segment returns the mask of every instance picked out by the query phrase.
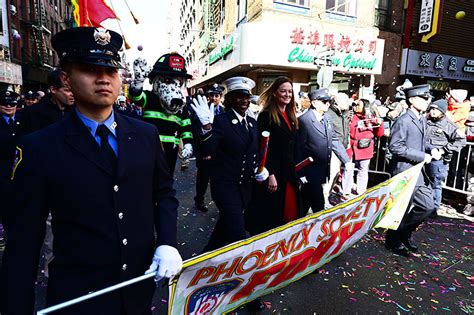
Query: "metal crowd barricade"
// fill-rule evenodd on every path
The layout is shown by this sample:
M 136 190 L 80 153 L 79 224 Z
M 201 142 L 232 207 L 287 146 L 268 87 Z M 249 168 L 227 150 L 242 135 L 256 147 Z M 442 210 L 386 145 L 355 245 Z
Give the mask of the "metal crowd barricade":
M 469 176 L 468 172 L 471 158 L 471 154 L 474 154 L 473 150 L 474 142 L 468 142 L 466 146 L 458 153 L 454 153 L 450 166 L 448 176 L 442 188 L 456 192 L 466 194 L 468 193 L 468 182 Z M 374 155 L 371 161 L 369 169 L 369 173 L 376 174 L 381 174 L 390 178 L 390 168 L 388 156 L 390 156 L 390 152 L 388 150 L 388 139 L 385 137 L 380 138 L 375 141 Z

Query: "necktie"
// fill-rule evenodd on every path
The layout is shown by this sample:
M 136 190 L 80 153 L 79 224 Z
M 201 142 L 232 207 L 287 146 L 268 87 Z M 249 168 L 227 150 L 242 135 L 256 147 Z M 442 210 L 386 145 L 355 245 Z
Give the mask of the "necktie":
M 112 166 L 114 173 L 116 169 L 117 159 L 115 153 L 109 143 L 108 138 L 110 131 L 104 124 L 98 126 L 96 131 L 96 135 L 98 135 L 100 139 L 100 145 L 103 156 L 108 163 Z
M 244 130 L 248 132 L 248 127 L 247 123 L 246 118 L 243 118 L 241 122 L 241 123 L 244 128 Z
M 8 128 L 12 133 L 14 130 L 14 119 L 12 117 L 8 117 Z

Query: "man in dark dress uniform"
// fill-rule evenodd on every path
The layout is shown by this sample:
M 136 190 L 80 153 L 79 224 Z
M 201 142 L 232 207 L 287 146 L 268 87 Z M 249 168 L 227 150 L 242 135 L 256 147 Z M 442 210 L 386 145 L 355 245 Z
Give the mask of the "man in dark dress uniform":
M 51 71 L 48 75 L 48 84 L 50 92 L 43 97 L 39 102 L 23 109 L 20 116 L 21 126 L 21 132 L 23 136 L 46 127 L 63 119 L 69 111 L 73 108 L 74 102 L 73 94 L 69 87 L 65 86 L 60 77 L 61 69 L 58 68 Z
M 251 94 L 251 89 L 256 85 L 253 81 L 245 77 L 234 77 L 225 81 L 227 89 L 225 104 L 226 111 L 222 114 L 214 117 L 214 105 L 209 106 L 205 97 L 197 96 L 192 107 L 201 122 L 203 135 L 202 152 L 203 156 L 211 156 L 210 169 L 211 195 L 219 211 L 219 218 L 204 251 L 210 251 L 247 237 L 244 222 L 244 211 L 249 203 L 257 164 L 259 141 L 257 122 L 246 115 Z
M 426 118 L 423 114 L 426 110 L 431 99 L 429 85 L 419 85 L 404 89 L 409 108 L 405 113 L 396 120 L 391 130 L 391 137 L 389 143 L 389 147 L 390 151 L 393 155 L 392 166 L 392 175 L 398 174 L 421 162 L 429 163 L 432 159 L 439 160 L 441 157 L 441 152 L 437 149 L 432 149 L 432 146 L 426 142 L 427 132 L 427 123 Z M 411 238 L 412 233 L 434 210 L 433 193 L 424 169 L 419 177 L 410 203 L 399 227 L 396 231 L 392 230 L 387 231 L 385 244 L 386 248 L 396 254 L 409 257 L 410 251 L 416 251 L 417 247 Z
M 18 135 L 18 131 L 20 124 L 16 116 L 16 110 L 19 100 L 19 95 L 14 92 L 5 90 L 0 92 L 0 198 L 2 206 L 0 212 L 0 247 L 4 248 L 4 227 L 6 230 L 8 223 L 8 211 L 10 210 L 11 192 L 11 187 L 10 178 L 15 152 L 15 146 Z
M 50 265 L 47 299 L 47 306 L 59 303 L 147 273 L 156 273 L 156 277 L 172 277 L 181 270 L 182 260 L 176 248 L 177 212 L 178 203 L 157 130 L 154 126 L 119 114 L 112 107 L 120 91 L 120 57 L 118 52 L 124 40 L 118 33 L 101 28 L 80 27 L 65 30 L 53 36 L 52 45 L 59 56 L 62 70 L 61 78 L 73 91 L 77 107 L 61 122 L 24 137 L 18 147 L 20 157 L 13 175 L 14 188 L 17 194 L 15 214 L 4 257 L 5 314 L 32 314 L 34 309 L 34 289 L 40 250 L 45 231 L 45 221 L 50 209 L 52 216 L 52 228 L 55 236 L 54 259 Z M 156 284 L 150 279 L 75 305 L 59 311 L 58 314 L 151 314 L 150 305 Z
M 195 113 L 194 113 L 190 107 L 193 130 L 193 135 L 197 169 L 196 182 L 196 193 L 194 199 L 196 209 L 203 212 L 209 211 L 204 202 L 204 198 L 210 178 L 209 168 L 211 161 L 211 156 L 204 156 L 202 153 L 203 144 L 200 138 L 200 136 L 202 125 Z M 214 117 L 224 112 L 224 108 L 221 102 L 222 95 L 224 88 L 216 83 L 207 89 L 207 96 L 209 103 L 209 107 L 212 103 L 214 106 Z
M 299 175 L 303 184 L 302 193 L 303 205 L 305 214 L 311 206 L 313 213 L 323 210 L 325 202 L 322 185 L 328 181 L 331 157 L 332 152 L 334 152 L 345 168 L 353 168 L 353 164 L 350 160 L 330 121 L 325 114 L 329 107 L 330 97 L 328 89 L 319 89 L 308 94 L 311 101 L 311 108 L 304 114 L 298 118 L 299 126 L 296 149 L 298 163 L 309 157 L 313 158 L 314 162 L 300 171 Z

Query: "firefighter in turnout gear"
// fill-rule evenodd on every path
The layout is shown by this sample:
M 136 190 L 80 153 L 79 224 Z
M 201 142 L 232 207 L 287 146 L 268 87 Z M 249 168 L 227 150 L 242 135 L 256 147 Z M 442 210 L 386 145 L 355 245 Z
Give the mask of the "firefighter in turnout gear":
M 151 123 L 157 127 L 160 135 L 160 139 L 165 151 L 167 161 L 171 174 L 173 174 L 179 149 L 180 139 L 183 143 L 183 148 L 180 155 L 186 158 L 191 157 L 193 152 L 192 141 L 193 140 L 191 122 L 188 112 L 185 107 L 185 96 L 184 91 L 186 87 L 187 80 L 193 77 L 186 72 L 184 57 L 176 53 L 170 53 L 162 56 L 157 60 L 150 72 L 144 59 L 139 58 L 134 61 L 134 80 L 131 85 L 130 92 L 130 98 L 135 104 L 143 107 L 143 119 L 147 122 Z M 152 91 L 143 91 L 143 84 L 147 75 L 152 85 Z

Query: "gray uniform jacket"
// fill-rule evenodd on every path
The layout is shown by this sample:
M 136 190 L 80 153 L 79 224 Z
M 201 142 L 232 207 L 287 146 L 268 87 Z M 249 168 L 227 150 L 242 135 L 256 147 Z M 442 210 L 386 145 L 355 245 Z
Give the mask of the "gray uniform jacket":
M 427 143 L 426 138 L 427 134 L 426 129 L 426 117 L 422 114 L 419 119 L 412 110 L 407 110 L 404 114 L 397 119 L 394 124 L 391 131 L 391 137 L 389 143 L 389 148 L 392 154 L 393 154 L 392 175 L 395 175 L 404 171 L 424 160 L 425 156 L 425 152 L 430 152 L 432 148 L 431 144 Z M 422 185 L 422 177 L 420 176 L 418 183 L 418 185 Z
M 342 111 L 338 108 L 332 105 L 331 106 L 325 115 L 328 117 L 331 122 L 335 132 L 339 139 L 343 143 L 344 149 L 348 147 L 350 138 L 349 133 L 350 133 L 348 111 Z
M 323 178 L 329 175 L 329 168 L 332 150 L 340 160 L 344 164 L 348 162 L 349 158 L 345 149 L 337 136 L 331 123 L 325 114 L 321 122 L 317 120 L 312 109 L 310 109 L 298 118 L 299 122 L 299 127 L 297 141 L 297 157 L 296 162 L 298 163 L 311 156 L 315 161 L 309 166 L 302 170 L 299 176 L 311 176 L 311 172 L 315 172 Z
M 430 144 L 435 148 L 442 148 L 445 152 L 446 155 L 452 155 L 452 152 L 459 152 L 466 144 L 466 137 L 464 133 L 450 120 L 446 117 L 445 117 L 438 121 L 428 120 L 427 123 L 427 139 Z

